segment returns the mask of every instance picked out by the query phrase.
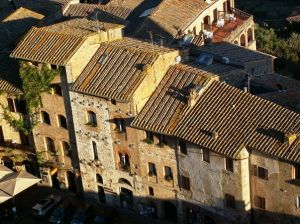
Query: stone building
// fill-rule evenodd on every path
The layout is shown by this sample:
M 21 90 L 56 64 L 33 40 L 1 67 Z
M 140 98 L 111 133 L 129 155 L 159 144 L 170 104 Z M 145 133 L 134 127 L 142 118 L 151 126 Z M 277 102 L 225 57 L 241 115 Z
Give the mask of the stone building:
M 80 190 L 80 180 L 77 179 L 79 173 L 76 145 L 71 108 L 69 97 L 69 84 L 73 82 L 79 75 L 99 46 L 101 42 L 105 42 L 115 40 L 121 38 L 123 25 L 102 22 L 102 29 L 98 30 L 98 21 L 82 19 L 74 19 L 41 28 L 32 28 L 13 51 L 11 56 L 18 59 L 26 60 L 30 65 L 38 67 L 45 63 L 50 69 L 58 70 L 60 74 L 53 81 L 53 88 L 52 93 L 43 94 L 42 98 L 43 106 L 40 110 L 41 116 L 41 123 L 34 129 L 33 133 L 36 151 L 41 154 L 44 161 L 44 165 L 41 170 L 41 176 L 45 185 L 67 188 L 75 192 L 76 186 Z
M 179 221 L 185 223 L 192 223 L 202 221 L 206 223 L 250 223 L 250 219 L 256 223 L 265 221 L 269 223 L 299 223 L 299 197 L 300 189 L 298 184 L 299 176 L 299 141 L 299 115 L 275 104 L 249 94 L 216 80 L 212 75 L 194 72 L 187 75 L 183 73 L 167 73 L 159 86 L 134 121 L 131 126 L 173 138 L 175 142 L 171 156 L 176 155 L 179 190 L 175 198 Z
M 148 181 L 148 172 L 142 154 L 147 152 L 141 152 L 136 130 L 128 127 L 133 118 L 137 115 L 160 82 L 168 68 L 178 60 L 180 53 L 176 50 L 129 38 L 124 39 L 103 44 L 99 48 L 73 85 L 70 93 L 77 145 L 84 192 L 86 197 L 111 205 L 137 211 L 143 208 L 145 200 L 149 195 L 145 181 Z M 173 195 L 172 188 L 161 186 L 161 191 L 169 192 Z M 151 179 L 155 179 L 154 172 Z M 154 185 L 160 185 L 159 181 Z M 147 139 L 144 135 L 142 140 Z

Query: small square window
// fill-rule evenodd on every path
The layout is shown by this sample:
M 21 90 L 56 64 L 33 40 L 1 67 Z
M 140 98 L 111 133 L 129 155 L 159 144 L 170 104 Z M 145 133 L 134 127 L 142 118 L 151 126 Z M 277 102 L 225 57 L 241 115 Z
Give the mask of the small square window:
M 229 194 L 225 194 L 224 199 L 225 197 L 225 204 L 227 208 L 233 208 L 234 210 L 235 206 L 235 198 L 234 196 Z
M 111 100 L 111 104 L 116 105 L 117 104 L 116 100 L 112 99 Z
M 300 179 L 300 164 L 295 164 L 294 167 L 294 179 Z
M 148 190 L 149 195 L 154 196 L 154 189 L 151 187 L 149 187 Z
M 225 161 L 225 167 L 227 171 L 234 172 L 234 163 L 233 159 L 229 158 L 226 158 Z
M 97 119 L 96 114 L 92 111 L 88 111 L 87 114 L 88 123 L 87 124 L 92 126 L 95 127 L 97 126 Z

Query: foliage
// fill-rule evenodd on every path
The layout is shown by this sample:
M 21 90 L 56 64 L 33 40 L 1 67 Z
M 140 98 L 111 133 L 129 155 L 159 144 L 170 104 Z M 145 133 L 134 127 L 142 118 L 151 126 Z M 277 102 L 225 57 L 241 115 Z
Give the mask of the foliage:
M 152 139 L 148 138 L 147 138 L 143 140 L 145 143 L 149 144 L 153 144 L 154 143 Z
M 46 161 L 43 156 L 42 154 L 45 152 L 38 152 L 37 150 L 36 155 L 37 161 L 39 165 L 43 165 Z
M 38 115 L 39 109 L 42 105 L 41 94 L 47 92 L 51 91 L 51 83 L 54 78 L 58 73 L 58 71 L 51 70 L 45 64 L 41 68 L 29 65 L 25 63 L 21 63 L 19 74 L 22 81 L 22 85 L 23 93 L 20 97 L 25 101 L 27 111 L 29 119 L 27 119 L 22 116 L 21 115 L 18 119 L 14 117 L 7 107 L 2 106 L 4 118 L 9 124 L 11 126 L 17 130 L 23 132 L 27 135 L 30 134 L 34 126 L 36 126 L 39 121 Z

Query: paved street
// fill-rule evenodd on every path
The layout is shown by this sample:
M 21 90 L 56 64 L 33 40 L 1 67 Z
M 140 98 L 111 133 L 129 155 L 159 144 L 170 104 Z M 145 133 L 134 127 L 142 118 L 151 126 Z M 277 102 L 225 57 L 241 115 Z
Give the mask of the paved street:
M 38 202 L 43 198 L 50 194 L 56 193 L 61 194 L 65 194 L 65 192 L 61 192 L 52 188 L 48 188 L 39 186 L 34 186 L 29 189 L 23 192 L 16 196 L 15 200 L 15 204 L 17 209 L 17 219 L 10 218 L 5 220 L 0 220 L 0 224 L 33 224 L 37 223 L 44 224 L 49 223 L 48 221 L 49 217 L 42 219 L 38 219 L 34 218 L 31 214 L 31 208 Z M 116 224 L 122 223 L 123 224 L 132 224 L 137 223 L 137 224 L 141 223 L 145 224 L 166 223 L 159 220 L 155 220 L 145 217 L 138 216 L 124 211 L 120 211 L 117 217 L 114 222 Z M 82 203 L 82 199 L 78 199 L 75 195 L 69 194 L 72 198 L 76 205 Z M 1 205 L 7 208 L 11 208 L 11 201 L 8 201 Z

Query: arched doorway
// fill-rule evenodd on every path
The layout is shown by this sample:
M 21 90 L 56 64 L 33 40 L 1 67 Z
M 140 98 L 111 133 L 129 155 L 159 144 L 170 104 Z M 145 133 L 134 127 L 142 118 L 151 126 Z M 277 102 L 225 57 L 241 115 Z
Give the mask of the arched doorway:
M 248 36 L 247 40 L 248 38 L 248 43 L 252 42 L 253 40 L 253 32 L 251 28 L 249 28 L 247 32 L 247 38 Z
M 168 220 L 176 223 L 177 221 L 177 210 L 175 205 L 170 202 L 167 201 L 163 203 L 164 212 L 165 216 L 165 220 L 166 219 Z
M 131 190 L 121 187 L 120 190 L 120 202 L 122 207 L 126 209 L 131 209 L 133 205 L 133 194 Z
M 68 190 L 73 193 L 76 193 L 76 189 L 75 176 L 73 173 L 74 172 L 69 171 L 67 172 L 68 186 Z
M 245 36 L 243 33 L 240 38 L 240 44 L 241 46 L 246 47 L 246 41 Z

